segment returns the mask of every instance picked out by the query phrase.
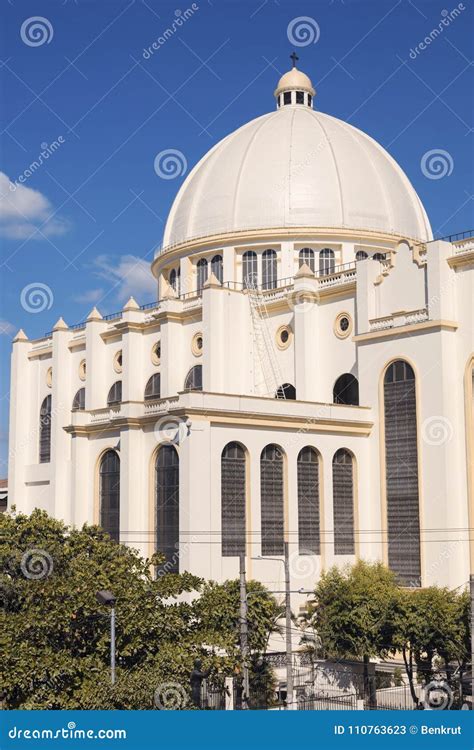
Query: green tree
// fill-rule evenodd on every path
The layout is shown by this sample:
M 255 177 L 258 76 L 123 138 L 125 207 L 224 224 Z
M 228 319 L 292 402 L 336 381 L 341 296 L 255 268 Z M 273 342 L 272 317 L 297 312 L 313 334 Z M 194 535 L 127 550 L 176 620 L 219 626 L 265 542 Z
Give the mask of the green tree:
M 418 677 L 425 685 L 432 681 L 434 670 L 433 665 L 438 657 L 446 669 L 449 678 L 453 661 L 461 668 L 465 667 L 469 654 L 470 647 L 469 634 L 469 598 L 468 594 L 437 587 L 431 587 L 423 589 L 399 589 L 399 608 L 394 643 L 402 653 L 412 698 L 416 705 L 418 701 L 415 685 L 415 668 Z
M 360 561 L 353 566 L 342 569 L 334 567 L 323 574 L 315 589 L 314 599 L 309 602 L 304 624 L 311 627 L 319 637 L 323 651 L 327 657 L 341 659 L 362 659 L 364 663 L 364 691 L 366 695 L 370 694 L 368 664 L 371 657 L 383 658 L 394 651 L 394 630 L 397 614 L 398 592 L 393 573 L 380 563 L 371 563 Z
M 200 598 L 196 600 L 194 609 L 197 619 L 197 627 L 199 634 L 199 641 L 206 643 L 213 643 L 225 651 L 227 669 L 239 678 L 242 674 L 240 643 L 240 587 L 239 580 L 231 580 L 220 585 L 211 581 L 204 584 Z M 284 613 L 284 609 L 260 582 L 251 580 L 247 582 L 248 626 L 248 637 L 250 656 L 249 670 L 251 702 L 256 706 L 270 705 L 275 691 L 275 683 L 273 671 L 262 658 L 266 652 L 271 634 L 277 632 L 281 633 L 279 622 Z
M 34 511 L 31 516 L 0 514 L 0 593 L 3 605 L 0 615 L 0 678 L 7 708 L 153 708 L 157 705 L 183 707 L 195 658 L 201 658 L 204 670 L 211 670 L 211 674 L 232 674 L 238 662 L 238 652 L 233 649 L 238 606 L 231 596 L 225 615 L 219 614 L 220 626 L 212 609 L 225 599 L 226 586 L 233 592 L 233 583 L 218 587 L 188 573 L 155 576 L 156 567 L 163 559 L 158 555 L 146 561 L 134 549 L 115 543 L 100 528 L 85 526 L 80 530 L 68 528 L 42 511 Z M 111 690 L 109 665 L 110 633 L 109 611 L 96 602 L 96 591 L 110 589 L 117 596 L 117 683 Z M 264 640 L 265 616 L 268 612 L 268 627 L 272 627 L 275 604 L 262 586 L 252 609 L 252 639 L 257 649 Z

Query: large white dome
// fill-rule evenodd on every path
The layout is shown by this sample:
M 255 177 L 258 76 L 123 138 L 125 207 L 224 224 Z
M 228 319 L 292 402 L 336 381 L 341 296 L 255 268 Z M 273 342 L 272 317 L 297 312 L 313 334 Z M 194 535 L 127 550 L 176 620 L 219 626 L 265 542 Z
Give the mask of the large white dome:
M 432 238 L 430 224 L 418 195 L 405 174 L 391 156 L 372 138 L 349 124 L 305 106 L 289 105 L 251 121 L 222 140 L 205 155 L 187 177 L 172 206 L 165 229 L 163 245 L 167 246 L 194 238 L 250 229 L 294 227 L 369 230 L 425 241 Z

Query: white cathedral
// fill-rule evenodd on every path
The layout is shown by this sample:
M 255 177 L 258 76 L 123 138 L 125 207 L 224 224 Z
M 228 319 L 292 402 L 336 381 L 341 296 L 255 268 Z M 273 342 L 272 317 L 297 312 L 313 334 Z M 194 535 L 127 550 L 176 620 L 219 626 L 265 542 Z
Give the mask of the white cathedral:
M 376 141 L 349 124 L 314 109 L 315 91 L 308 76 L 294 67 L 279 80 L 275 93 L 276 110 L 245 124 L 213 147 L 190 172 L 171 207 L 162 244 L 151 265 L 160 301 L 140 307 L 132 297 L 120 313 L 104 316 L 94 307 L 85 322 L 69 327 L 61 318 L 47 336 L 31 341 L 21 330 L 14 339 L 11 390 L 9 503 L 25 514 L 38 507 L 72 525 L 100 523 L 114 539 L 138 548 L 145 557 L 162 550 L 167 571 L 188 571 L 218 581 L 238 576 L 240 554 L 245 554 L 247 574 L 271 586 L 283 580 L 282 554 L 288 541 L 292 590 L 311 588 L 324 569 L 362 559 L 385 561 L 407 586 L 463 585 L 474 565 L 474 241 L 473 232 L 435 241 L 423 205 L 402 169 Z

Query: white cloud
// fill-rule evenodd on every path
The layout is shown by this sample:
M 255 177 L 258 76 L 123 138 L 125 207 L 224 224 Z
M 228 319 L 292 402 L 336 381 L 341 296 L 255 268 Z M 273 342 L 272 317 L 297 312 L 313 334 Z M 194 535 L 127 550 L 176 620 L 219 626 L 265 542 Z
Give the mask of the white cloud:
M 95 289 L 91 289 L 73 296 L 73 301 L 80 303 L 96 303 L 103 297 L 104 293 L 103 288 L 97 288 Z
M 63 220 L 56 218 L 48 218 L 54 210 L 50 201 L 40 192 L 23 184 L 13 183 L 4 172 L 0 172 L 0 231 L 2 235 L 12 239 L 40 239 L 44 236 L 55 236 L 64 234 L 68 229 L 68 224 Z M 37 229 L 41 224 L 41 233 Z
M 117 257 L 103 254 L 97 257 L 93 263 L 94 272 L 99 277 L 115 284 L 115 296 L 122 301 L 127 300 L 130 296 L 134 296 L 139 304 L 143 297 L 150 297 L 153 301 L 157 296 L 157 283 L 151 272 L 150 263 L 144 259 L 129 254 Z
M 0 335 L 4 335 L 11 336 L 16 330 L 15 326 L 10 322 L 9 321 L 4 319 L 0 319 Z

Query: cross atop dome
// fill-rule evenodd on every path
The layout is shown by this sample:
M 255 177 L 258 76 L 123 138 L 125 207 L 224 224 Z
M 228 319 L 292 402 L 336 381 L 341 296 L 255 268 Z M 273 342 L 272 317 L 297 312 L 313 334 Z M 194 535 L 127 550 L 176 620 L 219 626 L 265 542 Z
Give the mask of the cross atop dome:
M 290 56 L 292 63 L 292 68 L 280 78 L 274 94 L 277 104 L 277 108 L 287 105 L 299 105 L 313 107 L 313 99 L 316 92 L 309 77 L 296 67 L 296 62 L 300 59 L 294 51 Z

